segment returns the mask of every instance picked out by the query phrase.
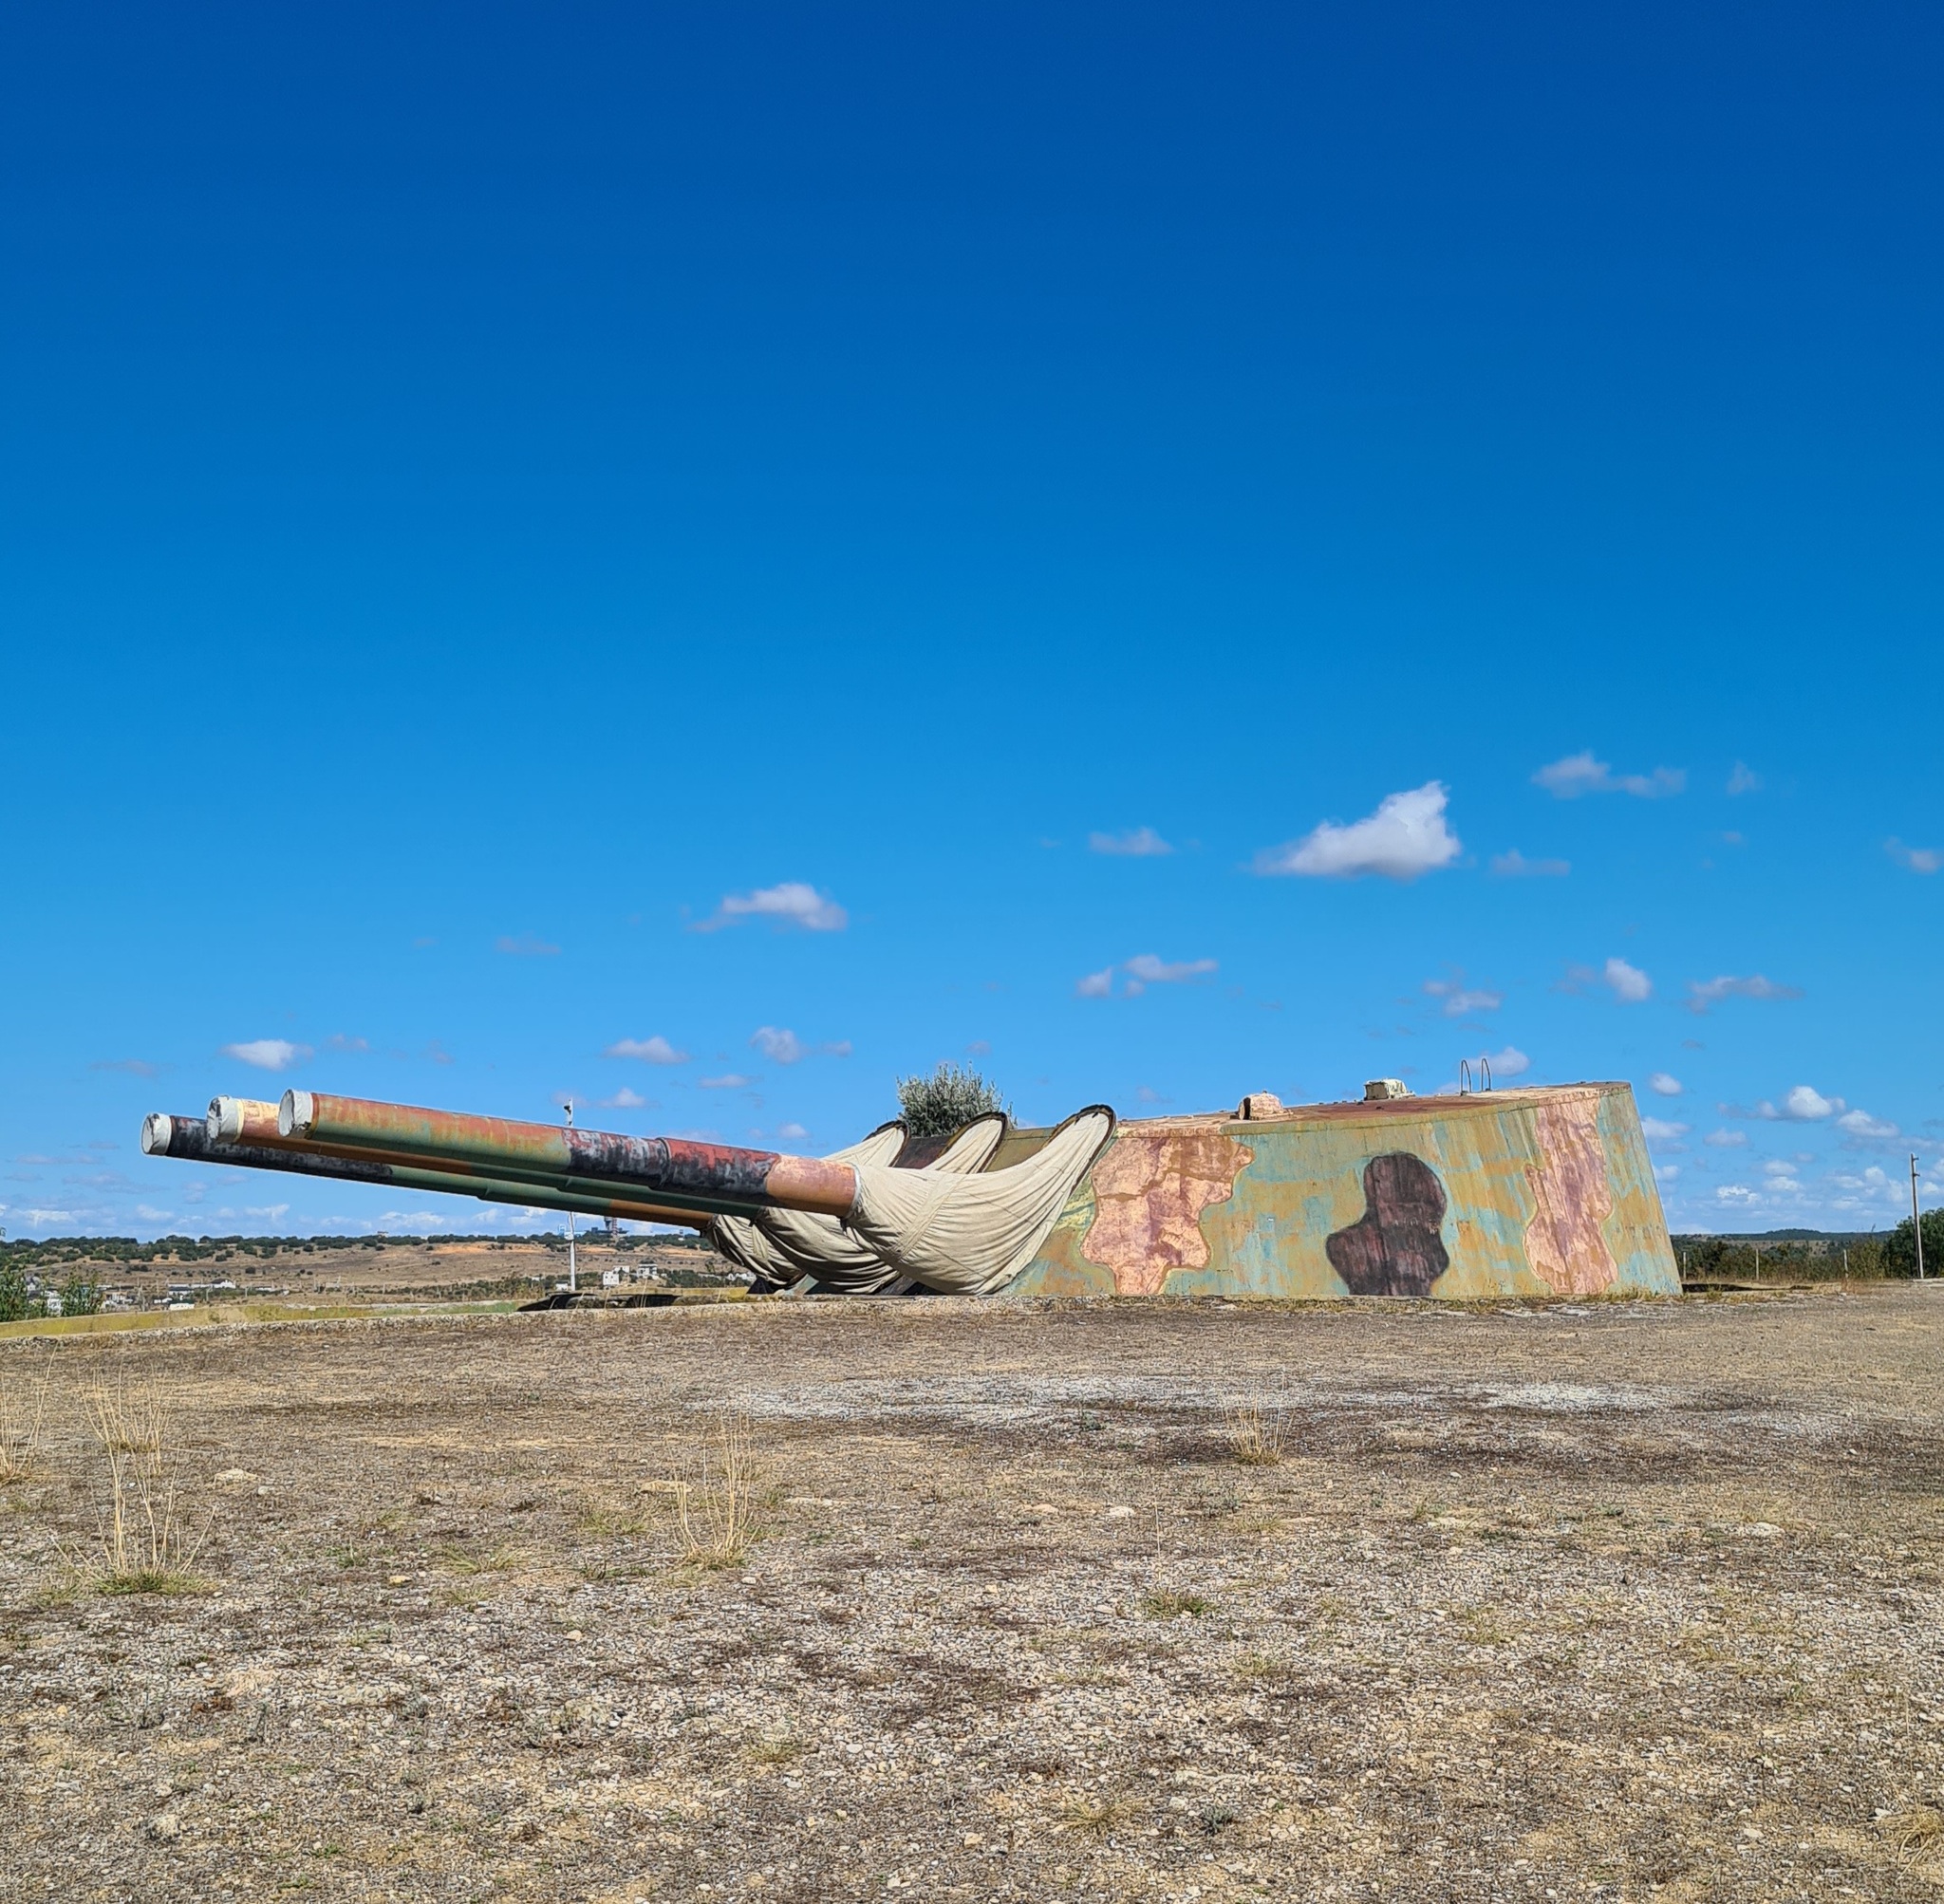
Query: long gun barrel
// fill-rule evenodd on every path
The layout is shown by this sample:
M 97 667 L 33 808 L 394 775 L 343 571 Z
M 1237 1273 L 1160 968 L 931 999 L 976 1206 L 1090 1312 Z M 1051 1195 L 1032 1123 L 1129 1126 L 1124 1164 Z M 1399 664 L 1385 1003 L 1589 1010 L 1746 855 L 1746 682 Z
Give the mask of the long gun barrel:
M 278 1112 L 278 1139 L 312 1153 L 381 1162 L 421 1169 L 462 1171 L 503 1182 L 545 1184 L 574 1194 L 660 1202 L 715 1214 L 744 1214 L 782 1208 L 847 1218 L 857 1201 L 857 1175 L 848 1164 L 673 1138 L 644 1138 L 561 1126 L 500 1119 L 294 1090 L 285 1092 Z
M 239 1135 L 259 1133 L 267 1111 L 272 1126 L 276 1107 L 246 1100 L 223 1099 L 208 1118 L 152 1112 L 144 1121 L 140 1141 L 144 1154 L 426 1191 L 473 1196 L 477 1200 L 555 1209 L 591 1216 L 699 1226 L 705 1219 L 694 1211 L 635 1198 L 582 1194 L 535 1181 L 524 1182 L 448 1169 L 416 1168 L 364 1157 L 329 1156 L 290 1145 L 212 1140 L 212 1126 L 235 1129 Z

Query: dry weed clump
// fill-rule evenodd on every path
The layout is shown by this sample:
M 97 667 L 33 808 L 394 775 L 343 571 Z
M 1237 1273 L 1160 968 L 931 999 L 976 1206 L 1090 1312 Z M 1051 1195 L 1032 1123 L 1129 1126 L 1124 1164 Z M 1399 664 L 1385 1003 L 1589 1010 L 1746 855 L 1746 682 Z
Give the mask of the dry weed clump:
M 19 1392 L 11 1381 L 0 1385 L 0 1486 L 22 1483 L 32 1479 L 39 1461 L 41 1433 L 45 1418 L 51 1370 L 44 1364 L 38 1383 L 23 1383 Z
M 1285 1428 L 1282 1411 L 1259 1394 L 1224 1407 L 1224 1436 L 1232 1459 L 1240 1465 L 1251 1466 L 1277 1465 L 1282 1458 Z
M 1141 1606 L 1150 1618 L 1163 1619 L 1204 1615 L 1211 1610 L 1212 1603 L 1204 1596 L 1168 1590 L 1151 1592 L 1143 1597 Z
M 1944 1853 L 1944 1812 L 1930 1804 L 1918 1803 L 1879 1820 L 1880 1828 L 1908 1864 L 1935 1863 Z
M 214 1505 L 199 1529 L 193 1529 L 178 1503 L 168 1442 L 168 1416 L 160 1392 L 153 1384 L 138 1388 L 96 1383 L 86 1394 L 85 1412 L 106 1467 L 107 1501 L 98 1505 L 96 1552 L 91 1565 L 79 1566 L 102 1595 L 190 1593 L 201 1589 L 194 1568 L 214 1521 Z
M 769 1495 L 768 1478 L 757 1454 L 753 1424 L 745 1412 L 726 1412 L 720 1417 L 715 1444 L 703 1447 L 701 1459 L 701 1477 L 699 1484 L 682 1484 L 675 1493 L 682 1562 L 707 1570 L 739 1566 L 759 1532 L 761 1515 Z
M 785 1766 L 797 1763 L 809 1749 L 801 1739 L 788 1733 L 757 1740 L 747 1747 L 746 1756 L 752 1764 L 766 1766 Z
M 1063 1803 L 1057 1815 L 1058 1825 L 1062 1830 L 1103 1836 L 1131 1820 L 1139 1808 L 1131 1801 L 1111 1799 L 1088 1799 L 1075 1798 Z

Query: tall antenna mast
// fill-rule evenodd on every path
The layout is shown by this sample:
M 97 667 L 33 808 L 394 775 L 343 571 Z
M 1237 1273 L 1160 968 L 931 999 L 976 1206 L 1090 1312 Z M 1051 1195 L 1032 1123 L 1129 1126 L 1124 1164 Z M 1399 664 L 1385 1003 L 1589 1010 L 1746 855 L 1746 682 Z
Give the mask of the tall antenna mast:
M 568 1233 L 570 1262 L 569 1294 L 577 1294 L 577 1274 L 574 1212 L 569 1211 L 568 1216 Z M 565 1100 L 565 1117 L 568 1128 L 572 1129 L 574 1118 L 574 1102 L 570 1096 Z

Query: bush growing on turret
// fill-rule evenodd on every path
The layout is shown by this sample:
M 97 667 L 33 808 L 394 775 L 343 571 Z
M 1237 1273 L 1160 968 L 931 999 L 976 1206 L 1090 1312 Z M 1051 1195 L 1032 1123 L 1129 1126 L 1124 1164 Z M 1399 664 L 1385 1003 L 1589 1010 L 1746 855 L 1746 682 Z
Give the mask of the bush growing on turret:
M 1007 1110 L 995 1086 L 972 1068 L 942 1061 L 929 1076 L 899 1077 L 896 1087 L 901 1111 L 910 1135 L 919 1138 L 948 1134 L 980 1116 Z

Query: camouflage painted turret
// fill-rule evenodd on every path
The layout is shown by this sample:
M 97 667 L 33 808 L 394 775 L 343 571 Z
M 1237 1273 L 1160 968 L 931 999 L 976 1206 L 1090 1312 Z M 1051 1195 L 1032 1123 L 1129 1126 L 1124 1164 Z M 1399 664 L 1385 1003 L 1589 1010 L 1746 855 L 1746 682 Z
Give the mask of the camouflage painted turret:
M 288 1092 L 277 1109 L 252 1100 L 216 1099 L 206 1121 L 153 1116 L 143 1129 L 144 1150 L 253 1167 L 467 1194 L 490 1201 L 694 1226 L 768 1288 L 806 1278 L 812 1286 L 859 1293 L 905 1285 L 948 1293 L 1481 1297 L 1674 1293 L 1678 1277 L 1630 1087 L 1623 1084 L 1590 1084 L 1418 1098 L 1374 1087 L 1366 1101 L 1289 1107 L 1262 1092 L 1234 1112 L 1123 1122 L 1096 1105 L 1050 1129 L 1014 1129 L 994 1118 L 922 1153 L 892 1125 L 829 1159 L 483 1117 L 303 1092 Z

